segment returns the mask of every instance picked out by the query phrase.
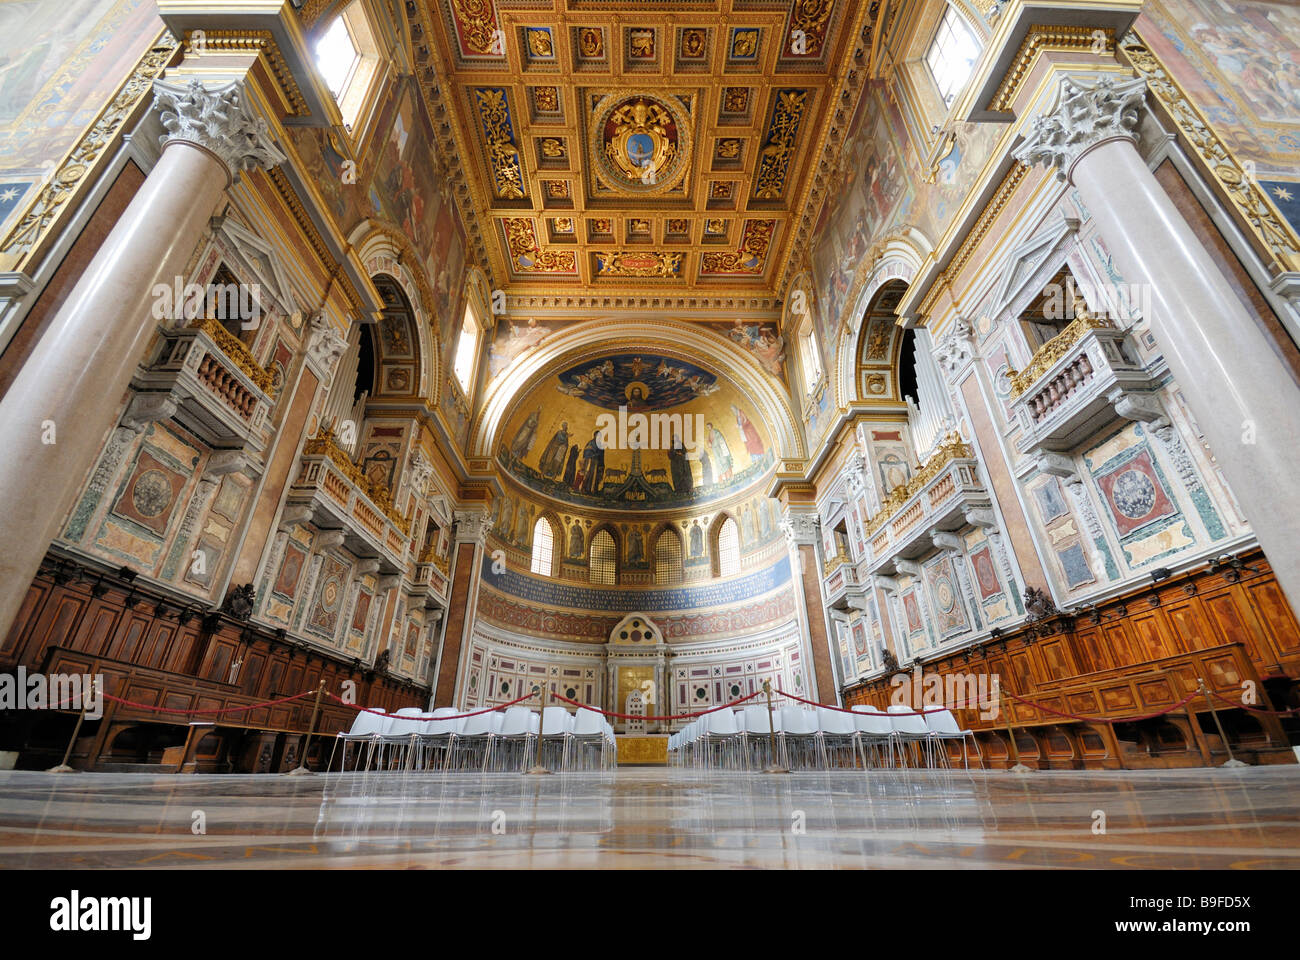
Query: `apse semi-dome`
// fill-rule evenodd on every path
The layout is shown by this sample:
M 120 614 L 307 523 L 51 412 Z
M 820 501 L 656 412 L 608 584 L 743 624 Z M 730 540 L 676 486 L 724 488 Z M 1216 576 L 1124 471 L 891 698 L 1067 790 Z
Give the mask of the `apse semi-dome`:
M 741 495 L 765 481 L 776 465 L 771 441 L 752 401 L 727 378 L 692 361 L 660 352 L 617 352 L 582 359 L 537 382 L 514 404 L 496 454 L 500 467 L 528 489 L 565 504 L 603 508 L 660 509 L 715 502 Z

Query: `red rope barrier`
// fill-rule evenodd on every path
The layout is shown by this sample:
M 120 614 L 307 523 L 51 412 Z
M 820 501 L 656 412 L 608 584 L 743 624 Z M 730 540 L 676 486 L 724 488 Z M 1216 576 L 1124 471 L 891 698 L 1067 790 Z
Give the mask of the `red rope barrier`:
M 1007 695 L 1019 702 L 1058 716 L 1079 721 L 1087 722 L 1113 724 L 1139 721 L 1153 718 L 1167 714 L 1186 705 L 1198 694 L 1195 690 L 1181 701 L 1165 709 L 1145 715 L 1135 717 L 1110 719 L 1102 718 L 1092 718 L 1059 711 L 1020 697 L 1006 690 Z
M 597 712 L 609 717 L 621 719 L 653 721 L 661 721 L 696 718 L 732 707 L 750 700 L 759 695 L 762 691 L 757 691 L 747 696 L 723 705 L 696 713 L 656 716 L 648 716 L 630 715 L 589 706 L 556 693 L 554 698 L 579 707 Z
M 509 702 L 493 707 L 469 713 L 446 716 L 436 716 L 432 714 L 422 714 L 403 716 L 402 719 L 409 720 L 452 720 L 468 718 L 505 709 L 537 695 L 535 691 Z M 343 705 L 359 712 L 365 712 L 385 716 L 394 716 L 385 711 L 368 708 L 363 708 L 345 701 L 340 696 L 326 690 L 326 695 Z
M 1260 707 L 1248 705 L 1244 703 L 1239 703 L 1212 690 L 1206 690 L 1214 697 L 1229 705 L 1234 708 L 1239 708 L 1258 713 L 1277 716 L 1283 716 L 1300 713 L 1300 708 L 1296 708 L 1280 711 L 1267 709 Z
M 200 709 L 190 710 L 175 708 L 169 708 L 126 700 L 106 693 L 102 694 L 105 698 L 126 706 L 147 710 L 188 715 L 202 715 L 241 712 L 258 708 L 297 700 L 314 694 L 316 690 L 312 689 L 299 694 L 275 700 L 243 706 L 229 707 L 213 709 Z

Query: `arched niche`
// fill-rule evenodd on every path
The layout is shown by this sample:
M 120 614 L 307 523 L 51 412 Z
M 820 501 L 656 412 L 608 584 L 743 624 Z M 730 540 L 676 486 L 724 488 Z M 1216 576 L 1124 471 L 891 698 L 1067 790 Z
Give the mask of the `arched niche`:
M 383 306 L 372 328 L 376 358 L 375 397 L 427 397 L 435 403 L 441 364 L 438 333 L 434 325 L 434 296 L 409 240 L 392 225 L 370 220 L 360 225 L 353 235 L 353 242 L 365 268 L 383 299 Z
M 713 332 L 691 324 L 670 320 L 595 320 L 572 325 L 517 356 L 508 368 L 492 378 L 471 430 L 469 449 L 471 458 L 487 460 L 493 456 L 501 441 L 501 433 L 517 401 L 538 382 L 589 357 L 619 349 L 675 355 L 723 375 L 750 399 L 767 429 L 780 470 L 783 460 L 801 460 L 808 454 L 788 394 L 774 383 L 740 347 Z

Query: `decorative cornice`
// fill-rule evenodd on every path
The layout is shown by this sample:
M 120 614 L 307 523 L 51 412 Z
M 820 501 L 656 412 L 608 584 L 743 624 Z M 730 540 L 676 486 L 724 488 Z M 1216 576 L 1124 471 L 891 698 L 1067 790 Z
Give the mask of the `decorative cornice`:
M 166 133 L 159 139 L 164 148 L 174 142 L 186 142 L 200 147 L 222 160 L 233 183 L 241 172 L 256 169 L 269 169 L 284 162 L 286 157 L 272 141 L 265 119 L 251 115 L 247 107 L 242 80 L 209 87 L 197 76 L 184 83 L 160 80 L 154 82 L 155 108 L 159 110 L 161 123 Z
M 1278 211 L 1258 182 L 1233 156 L 1202 113 L 1176 82 L 1154 52 L 1141 42 L 1140 36 L 1129 32 L 1121 42 L 1120 50 L 1145 81 L 1155 100 L 1172 119 L 1197 156 L 1217 181 L 1238 213 L 1267 252 L 1279 272 L 1300 271 L 1300 238 Z
M 201 30 L 202 42 L 197 48 L 190 40 L 194 31 L 186 31 L 184 39 L 186 53 L 202 55 L 209 50 L 228 52 L 248 51 L 257 53 L 265 57 L 271 73 L 288 101 L 290 115 L 296 117 L 310 116 L 311 110 L 270 31 Z
M 487 214 L 489 205 L 476 195 L 474 179 L 468 177 L 462 157 L 473 156 L 458 144 L 456 132 L 461 126 L 458 106 L 453 95 L 445 95 L 444 90 L 454 90 L 454 86 L 441 80 L 449 75 L 437 43 L 433 42 L 434 28 L 428 17 L 428 8 L 435 4 L 407 1 L 404 5 L 412 40 L 413 56 L 417 65 L 415 75 L 432 125 L 437 147 L 436 165 L 439 173 L 450 185 L 473 255 L 467 259 L 485 271 L 492 286 L 498 286 L 497 278 L 506 276 L 506 265 L 496 256 L 489 257 L 489 248 L 498 255 L 497 245 L 487 243 L 482 226 L 491 222 Z
M 1043 164 L 1055 170 L 1060 179 L 1069 181 L 1073 164 L 1089 149 L 1105 141 L 1118 138 L 1136 140 L 1136 130 L 1140 118 L 1139 109 L 1145 99 L 1146 81 L 1141 77 L 1116 82 L 1110 77 L 1099 78 L 1092 86 L 1085 87 L 1068 75 L 1061 79 L 1056 102 L 1050 112 L 1033 118 L 1025 141 L 1015 152 L 1016 159 L 1027 165 Z
M 989 104 L 988 111 L 1009 112 L 1022 86 L 1035 59 L 1043 52 L 1088 50 L 1098 57 L 1113 52 L 1115 43 L 1114 30 L 1109 28 L 1100 30 L 1084 26 L 1056 26 L 1032 25 L 998 89 Z
M 93 178 L 92 174 L 116 143 L 124 125 L 152 89 L 155 81 L 175 55 L 179 45 L 169 32 L 164 31 L 144 55 L 87 132 L 69 153 L 0 245 L 0 253 L 17 255 L 15 267 L 26 259 L 62 212 L 76 206 L 68 204 Z

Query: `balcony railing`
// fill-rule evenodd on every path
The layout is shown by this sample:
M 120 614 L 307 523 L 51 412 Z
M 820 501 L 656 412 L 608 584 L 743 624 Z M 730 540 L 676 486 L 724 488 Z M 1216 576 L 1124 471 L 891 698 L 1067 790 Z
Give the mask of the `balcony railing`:
M 350 548 L 360 555 L 381 557 L 387 570 L 405 569 L 410 523 L 393 507 L 391 494 L 386 486 L 368 477 L 335 442 L 331 431 L 324 430 L 304 443 L 300 473 L 291 488 L 288 502 L 310 505 L 317 525 L 335 529 L 342 527 L 347 535 Z
M 1060 334 L 1042 346 L 1023 371 L 1009 373 L 1015 415 L 1023 428 L 1023 447 L 1062 451 L 1077 446 L 1117 416 L 1113 404 L 1127 392 L 1148 390 L 1155 384 L 1127 342 L 1127 332 L 1116 328 L 1110 319 L 1093 317 L 1083 313 Z
M 266 443 L 266 417 L 271 405 L 272 375 L 258 364 L 243 343 L 224 329 L 215 319 L 199 319 L 190 326 L 165 331 L 157 360 L 135 378 L 136 387 L 148 391 L 166 391 L 177 404 L 177 417 L 207 442 L 227 447 L 234 442 L 251 451 L 260 450 Z
M 953 531 L 970 524 L 968 515 L 971 511 L 988 509 L 991 505 L 991 497 L 981 481 L 972 451 L 956 434 L 950 434 L 908 482 L 895 488 L 886 499 L 881 511 L 866 522 L 869 566 L 872 572 L 881 571 L 898 558 L 918 556 L 932 550 L 931 530 Z

